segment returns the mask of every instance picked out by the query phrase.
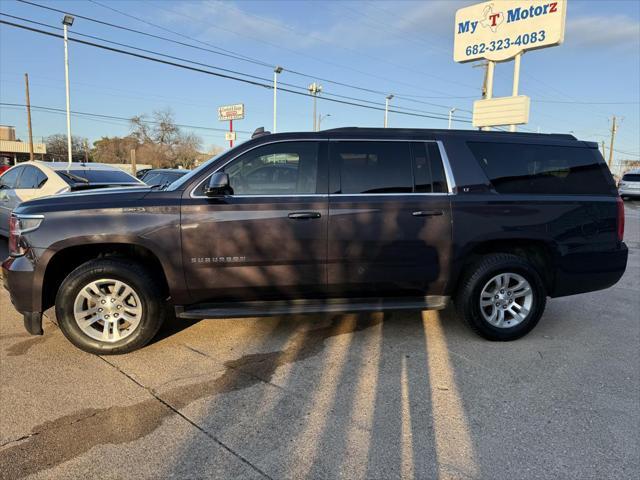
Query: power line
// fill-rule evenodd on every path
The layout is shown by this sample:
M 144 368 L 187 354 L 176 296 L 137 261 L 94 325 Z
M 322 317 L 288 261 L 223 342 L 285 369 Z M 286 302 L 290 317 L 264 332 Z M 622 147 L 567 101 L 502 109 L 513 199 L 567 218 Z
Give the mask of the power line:
M 125 117 L 101 114 L 91 112 L 71 111 L 72 114 L 81 116 L 85 116 L 104 119 L 131 122 L 132 117 Z M 200 126 L 196 125 L 180 124 L 174 124 L 181 128 L 212 131 L 219 132 L 227 132 L 228 130 L 220 128 Z M 66 114 L 66 110 L 59 108 L 35 105 L 31 105 L 31 108 L 35 110 L 48 111 Z M 0 107 L 26 107 L 26 104 L 14 103 L 0 102 Z M 156 125 L 160 123 L 155 121 L 141 119 L 141 123 Z M 252 132 L 240 130 L 235 130 L 239 133 L 246 134 L 251 134 Z
M 185 62 L 225 72 L 243 76 L 253 79 L 265 82 L 270 82 L 270 79 L 212 65 L 162 53 L 110 40 L 96 36 L 74 31 L 74 34 L 84 37 L 140 51 L 147 53 Z M 40 22 L 0 12 L 0 15 L 57 30 L 62 28 Z M 368 103 L 375 105 L 384 106 L 383 102 L 377 102 L 365 99 L 330 93 L 325 94 L 333 97 Z M 405 107 L 397 104 L 396 108 L 408 111 L 427 114 L 440 115 L 439 113 Z M 285 82 L 280 82 L 280 85 L 287 86 L 301 90 L 306 91 L 306 87 L 300 86 Z M 409 101 L 430 104 L 427 102 L 423 102 L 407 99 Z M 456 119 L 456 121 L 464 120 L 461 116 Z M 469 121 L 469 118 L 464 119 Z
M 386 96 L 390 92 L 377 90 L 321 77 L 317 75 L 298 71 L 293 69 L 285 68 L 283 69 L 289 73 L 311 79 L 359 90 Z M 376 75 L 347 66 L 338 64 L 306 53 L 303 55 L 308 58 L 313 58 L 324 63 L 347 69 L 367 76 L 409 86 L 415 86 L 404 82 L 399 81 Z M 149 23 L 145 20 L 127 13 L 105 6 L 105 7 L 146 24 L 169 31 L 164 27 Z M 191 20 L 201 22 L 201 19 L 192 17 L 183 13 L 165 9 L 158 7 L 162 10 L 170 13 L 174 15 L 179 15 Z M 255 40 L 300 55 L 298 51 L 259 39 Z M 422 98 L 475 98 L 467 96 L 454 96 L 443 95 L 439 96 L 422 96 Z M 214 27 L 237 34 L 235 31 L 217 26 Z M 263 18 L 244 12 L 246 14 L 265 21 Z M 181 36 L 197 41 L 197 39 L 181 34 Z M 286 28 L 280 25 L 275 25 L 279 28 Z M 402 94 L 406 96 L 414 96 L 409 94 Z M 289 30 L 293 29 L 285 27 Z M 449 106 L 444 108 L 451 108 Z
M 62 10 L 25 0 L 16 0 L 19 2 L 43 9 L 65 14 L 70 14 L 88 21 L 172 43 L 247 62 L 273 69 L 275 64 L 262 61 L 197 39 L 174 31 L 111 7 L 94 2 L 96 4 L 141 22 L 208 46 L 217 49 L 212 50 L 176 40 L 130 28 L 71 12 Z M 296 70 L 285 68 L 288 73 L 345 87 L 380 95 L 386 95 L 390 92 L 372 89 L 365 87 L 321 77 L 313 74 L 301 72 Z M 412 85 L 372 74 L 317 58 L 320 61 L 354 71 L 371 77 L 406 85 Z M 428 98 L 472 98 L 474 97 L 438 96 L 418 96 L 410 94 L 400 94 L 405 97 Z M 194 18 L 179 12 L 171 12 L 199 22 L 201 19 Z M 289 49 L 273 44 L 279 48 Z
M 203 42 L 201 42 L 218 50 L 213 50 L 193 45 L 157 35 L 152 34 L 123 26 L 100 20 L 76 13 L 70 12 L 24 0 L 16 0 L 16 1 L 46 10 L 64 14 L 70 14 L 78 18 L 102 25 L 161 40 L 211 53 L 249 62 L 258 65 L 272 68 L 272 65 L 250 57 Z M 194 39 L 186 37 L 199 42 L 201 41 Z
M 262 83 L 258 81 L 239 77 L 225 73 L 214 72 L 204 69 L 149 56 L 76 38 L 69 38 L 70 41 L 134 57 L 159 63 L 213 76 L 236 81 L 255 86 L 258 86 L 269 89 L 274 88 L 271 83 Z M 11 22 L 4 20 L 0 20 L 0 24 L 4 24 L 29 31 L 58 38 L 63 38 L 59 34 Z M 384 111 L 384 108 L 377 107 L 370 105 L 364 105 L 355 101 L 350 101 L 340 100 L 324 96 L 318 98 L 325 101 L 380 111 Z M 444 120 L 449 118 L 439 114 L 429 114 L 408 112 L 395 109 L 388 109 L 389 112 L 416 117 Z M 303 91 L 298 91 L 282 87 L 278 90 L 285 92 L 307 97 L 312 97 L 312 95 Z M 167 57 L 197 64 L 199 62 L 193 62 L 177 57 L 173 57 L 162 54 L 157 54 Z M 150 51 L 123 44 L 119 45 L 142 51 L 150 52 Z M 457 119 L 458 122 L 470 123 L 469 121 Z M 250 75 L 240 73 L 240 75 L 248 76 Z M 111 43 L 117 42 L 107 41 Z

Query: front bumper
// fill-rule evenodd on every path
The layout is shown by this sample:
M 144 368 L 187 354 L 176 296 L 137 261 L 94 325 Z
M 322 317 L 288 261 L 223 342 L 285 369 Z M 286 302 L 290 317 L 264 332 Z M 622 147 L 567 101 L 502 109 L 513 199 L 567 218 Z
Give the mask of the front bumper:
M 39 276 L 36 267 L 37 251 L 30 251 L 27 255 L 19 257 L 9 257 L 2 264 L 2 270 L 3 286 L 9 293 L 12 304 L 23 316 L 24 324 L 27 331 L 34 335 L 42 335 L 42 292 L 40 284 L 38 281 Z

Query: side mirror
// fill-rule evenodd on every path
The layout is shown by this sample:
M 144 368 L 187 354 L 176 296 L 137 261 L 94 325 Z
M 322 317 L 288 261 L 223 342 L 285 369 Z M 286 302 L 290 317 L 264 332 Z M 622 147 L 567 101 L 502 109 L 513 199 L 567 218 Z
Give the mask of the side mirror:
M 207 197 L 211 197 L 222 196 L 226 195 L 233 194 L 233 190 L 230 185 L 229 181 L 229 177 L 227 173 L 221 172 L 214 172 L 211 176 L 207 185 L 204 192 Z

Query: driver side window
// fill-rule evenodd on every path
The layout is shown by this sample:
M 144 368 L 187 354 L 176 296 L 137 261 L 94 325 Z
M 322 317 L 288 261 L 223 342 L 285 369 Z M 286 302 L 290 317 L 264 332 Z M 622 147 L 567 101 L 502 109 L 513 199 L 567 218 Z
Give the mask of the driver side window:
M 285 142 L 266 145 L 247 152 L 224 167 L 223 171 L 229 175 L 230 185 L 235 195 L 282 195 L 313 194 L 317 193 L 318 175 L 318 157 L 319 143 L 312 141 L 302 142 Z

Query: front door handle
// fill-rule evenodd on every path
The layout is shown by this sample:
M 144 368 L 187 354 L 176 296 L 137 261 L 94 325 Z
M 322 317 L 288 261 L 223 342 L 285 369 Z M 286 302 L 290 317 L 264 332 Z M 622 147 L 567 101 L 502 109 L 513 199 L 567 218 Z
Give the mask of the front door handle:
M 415 211 L 411 214 L 416 217 L 441 216 L 445 213 L 441 210 L 425 210 L 423 211 Z
M 304 211 L 302 212 L 292 212 L 288 214 L 288 218 L 293 219 L 313 219 L 322 217 L 320 212 L 312 211 Z

